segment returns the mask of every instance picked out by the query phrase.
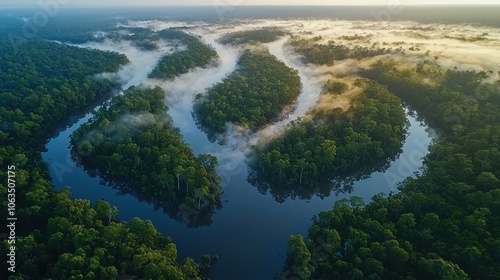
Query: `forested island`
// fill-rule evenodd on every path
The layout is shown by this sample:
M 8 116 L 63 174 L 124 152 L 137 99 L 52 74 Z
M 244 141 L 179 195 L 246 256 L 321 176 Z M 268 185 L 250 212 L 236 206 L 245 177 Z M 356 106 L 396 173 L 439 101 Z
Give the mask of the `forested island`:
M 212 87 L 205 93 L 198 94 L 195 101 L 194 110 L 198 123 L 208 132 L 209 136 L 226 132 L 226 123 L 231 123 L 254 130 L 261 128 L 265 125 L 277 120 L 291 108 L 300 93 L 301 87 L 300 79 L 296 70 L 290 68 L 266 50 L 250 50 L 246 49 L 237 62 L 237 69 L 221 82 Z
M 163 43 L 169 43 L 174 46 L 171 47 L 180 49 L 185 47 L 181 41 L 185 34 L 181 31 L 176 30 L 172 30 L 162 33 L 153 31 L 149 29 L 140 27 L 123 27 L 121 26 L 107 33 L 103 32 L 93 38 L 93 41 L 102 42 L 108 39 L 110 39 L 116 42 L 121 41 L 128 41 L 137 48 L 143 51 L 151 51 L 158 50 L 160 45 Z
M 68 118 L 74 111 L 110 96 L 113 91 L 119 89 L 119 85 L 114 81 L 95 79 L 94 75 L 104 72 L 115 72 L 128 61 L 126 57 L 117 53 L 77 48 L 35 38 L 18 41 L 13 46 L 6 32 L 0 32 L 0 93 L 1 97 L 0 114 L 0 165 L 12 167 L 9 174 L 15 173 L 16 234 L 16 259 L 15 274 L 8 279 L 116 279 L 120 276 L 159 279 L 173 277 L 177 279 L 201 279 L 201 270 L 206 269 L 213 259 L 205 255 L 203 266 L 187 258 L 178 263 L 176 247 L 171 239 L 158 233 L 150 222 L 137 219 L 127 222 L 116 221 L 118 210 L 102 200 L 92 205 L 89 200 L 71 198 L 70 190 L 55 191 L 52 187 L 47 164 L 41 160 L 40 151 L 54 125 Z M 11 250 L 7 240 L 3 240 L 0 252 L 5 257 Z M 3 197 L 13 193 L 2 181 L 0 193 Z M 1 168 L 0 173 L 1 178 L 8 178 L 8 168 Z M 8 199 L 1 199 L 1 209 L 8 209 Z M 3 273 L 7 273 L 7 262 L 1 264 Z M 2 219 L 6 220 L 7 211 L 2 211 Z
M 202 67 L 206 66 L 211 62 L 215 60 L 218 56 L 217 52 L 212 47 L 205 44 L 199 38 L 176 29 L 170 28 L 157 32 L 159 37 L 165 39 L 177 41 L 187 48 L 169 55 L 165 55 L 159 62 L 155 69 L 150 73 L 149 78 L 164 79 L 168 79 L 181 74 L 187 73 L 189 69 L 196 67 Z
M 88 169 L 97 171 L 100 176 L 126 192 L 133 192 L 162 208 L 172 217 L 183 220 L 190 226 L 208 225 L 212 222 L 210 218 L 215 208 L 220 207 L 220 195 L 222 191 L 219 178 L 215 172 L 217 158 L 210 155 L 202 154 L 196 157 L 189 146 L 182 140 L 182 136 L 172 124 L 167 112 L 168 108 L 163 102 L 165 97 L 162 88 L 144 89 L 131 87 L 122 94 L 115 97 L 97 111 L 94 118 L 73 133 L 71 141 L 78 161 Z
M 281 28 L 275 27 L 262 27 L 262 28 L 247 30 L 232 32 L 224 35 L 218 40 L 223 44 L 239 45 L 250 44 L 268 43 L 274 41 L 287 34 L 287 32 Z
M 430 147 L 430 152 L 425 158 L 425 167 L 419 176 L 405 180 L 399 187 L 401 192 L 387 196 L 378 195 L 368 205 L 360 198 L 351 198 L 338 201 L 332 210 L 317 215 L 306 239 L 301 236 L 291 236 L 288 243 L 287 261 L 283 279 L 320 279 L 496 279 L 500 277 L 499 241 L 500 209 L 498 201 L 500 194 L 500 138 L 500 90 L 500 81 L 487 79 L 495 73 L 470 71 L 444 70 L 430 61 L 420 63 L 413 68 L 406 68 L 393 61 L 377 63 L 360 74 L 384 84 L 412 108 L 439 132 L 437 140 Z
M 368 47 L 364 47 L 357 45 L 350 47 L 336 42 L 330 39 L 326 44 L 320 42 L 324 39 L 320 35 L 309 39 L 305 39 L 298 36 L 292 36 L 292 38 L 289 42 L 294 51 L 301 55 L 303 63 L 309 63 L 321 65 L 333 65 L 334 61 L 338 61 L 348 59 L 360 59 L 388 53 L 392 49 L 380 48 L 375 45 Z
M 406 135 L 407 121 L 399 99 L 388 92 L 386 88 L 370 81 L 358 79 L 352 87 L 359 87 L 361 92 L 351 99 L 351 106 L 345 111 L 340 108 L 324 110 L 317 108 L 310 112 L 303 119 L 290 123 L 284 130 L 283 134 L 266 141 L 263 145 L 254 146 L 250 165 L 253 170 L 248 179 L 264 193 L 270 191 L 277 201 L 282 201 L 287 197 L 309 198 L 314 194 L 321 196 L 328 196 L 332 188 L 341 191 L 350 185 L 342 186 L 342 183 L 356 181 L 350 177 L 358 179 L 377 170 L 382 169 L 399 154 Z M 347 84 L 336 82 L 328 82 L 324 94 L 341 94 L 348 88 Z

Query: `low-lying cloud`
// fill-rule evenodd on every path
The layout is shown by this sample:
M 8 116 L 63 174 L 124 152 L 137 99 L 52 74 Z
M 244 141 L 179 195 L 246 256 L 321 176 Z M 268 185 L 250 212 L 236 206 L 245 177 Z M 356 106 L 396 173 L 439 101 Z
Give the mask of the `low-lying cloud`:
M 349 107 L 350 98 L 358 93 L 358 89 L 351 84 L 353 75 L 361 68 L 367 68 L 378 60 L 395 59 L 408 66 L 427 60 L 433 61 L 445 69 L 492 71 L 491 79 L 498 79 L 498 69 L 500 69 L 500 29 L 491 27 L 462 25 L 424 24 L 409 21 L 397 22 L 351 21 L 329 20 L 254 20 L 236 21 L 217 24 L 208 24 L 200 22 L 178 22 L 154 20 L 150 21 L 130 21 L 119 26 L 123 33 L 129 27 L 141 27 L 157 31 L 173 27 L 184 28 L 187 33 L 201 36 L 205 43 L 212 45 L 219 55 L 219 59 L 205 68 L 196 68 L 173 79 L 164 81 L 148 79 L 148 75 L 154 68 L 162 56 L 176 51 L 169 42 L 161 41 L 158 49 L 153 51 L 144 51 L 137 48 L 129 41 L 115 41 L 107 40 L 97 43 L 89 43 L 80 46 L 113 51 L 125 54 L 132 63 L 125 66 L 116 74 L 101 74 L 110 78 L 118 78 L 124 85 L 124 89 L 132 85 L 161 86 L 167 94 L 166 102 L 175 126 L 179 127 L 185 139 L 196 153 L 210 153 L 217 156 L 220 164 L 219 171 L 227 179 L 239 172 L 251 145 L 263 142 L 279 134 L 292 121 L 305 116 L 312 108 L 327 110 L 339 107 L 345 109 Z M 227 124 L 227 131 L 223 136 L 225 145 L 221 146 L 208 140 L 206 135 L 196 125 L 192 116 L 192 108 L 195 95 L 220 82 L 236 69 L 236 64 L 244 46 L 228 46 L 217 43 L 220 37 L 228 33 L 264 27 L 280 27 L 294 35 L 304 39 L 322 36 L 316 43 L 327 43 L 331 41 L 348 46 L 375 47 L 393 49 L 391 53 L 363 59 L 348 59 L 335 62 L 333 66 L 305 65 L 288 43 L 288 36 L 264 45 L 274 55 L 288 66 L 298 70 L 302 85 L 302 90 L 294 109 L 280 121 L 270 125 L 255 133 L 231 124 Z M 349 78 L 341 78 L 350 85 L 350 91 L 340 96 L 321 96 L 322 88 L 328 80 L 342 75 Z

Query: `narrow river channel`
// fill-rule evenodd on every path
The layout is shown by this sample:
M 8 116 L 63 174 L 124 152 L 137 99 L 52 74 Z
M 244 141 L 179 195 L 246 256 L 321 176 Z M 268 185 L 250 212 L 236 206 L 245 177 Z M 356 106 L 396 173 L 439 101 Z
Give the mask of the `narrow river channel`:
M 330 210 L 336 200 L 352 196 L 361 196 L 368 202 L 374 194 L 395 192 L 397 183 L 407 176 L 412 176 L 422 165 L 421 157 L 425 155 L 431 139 L 424 124 L 408 113 L 407 115 L 410 122 L 409 133 L 400 156 L 385 172 L 374 172 L 369 178 L 356 182 L 351 193 L 335 195 L 325 198 L 314 197 L 310 200 L 290 199 L 278 204 L 270 194 L 264 195 L 246 181 L 248 170 L 244 158 L 244 152 L 238 149 L 238 145 L 231 144 L 224 146 L 209 142 L 205 134 L 198 129 L 191 116 L 191 104 L 193 95 L 211 85 L 210 80 L 200 80 L 183 87 L 181 82 L 190 80 L 190 76 L 182 76 L 172 81 L 160 84 L 166 91 L 171 93 L 167 103 L 175 125 L 180 128 L 185 140 L 196 153 L 211 153 L 219 158 L 220 166 L 218 171 L 224 181 L 223 185 L 222 208 L 214 213 L 211 226 L 188 228 L 185 224 L 174 220 L 160 210 L 155 210 L 153 206 L 129 194 L 122 194 L 117 190 L 103 184 L 99 177 L 92 177 L 74 163 L 70 156 L 69 145 L 69 135 L 89 119 L 93 114 L 76 116 L 48 142 L 43 158 L 49 165 L 54 187 L 58 190 L 67 185 L 71 187 L 73 198 L 89 200 L 93 203 L 101 198 L 119 207 L 119 219 L 127 221 L 135 217 L 152 221 L 160 232 L 173 238 L 176 244 L 180 258 L 191 257 L 198 258 L 203 254 L 218 255 L 220 259 L 210 272 L 211 279 L 270 279 L 281 271 L 285 259 L 286 245 L 289 235 L 294 234 L 306 235 L 308 227 L 312 224 L 311 218 L 321 211 Z M 208 75 L 219 80 L 232 71 L 238 54 L 234 52 L 216 67 L 196 70 L 185 75 L 199 76 Z M 137 77 L 132 77 L 123 84 L 139 84 Z M 212 40 L 212 43 L 217 50 L 217 44 Z M 300 73 L 303 78 L 306 73 Z M 146 81 L 147 84 L 155 81 Z

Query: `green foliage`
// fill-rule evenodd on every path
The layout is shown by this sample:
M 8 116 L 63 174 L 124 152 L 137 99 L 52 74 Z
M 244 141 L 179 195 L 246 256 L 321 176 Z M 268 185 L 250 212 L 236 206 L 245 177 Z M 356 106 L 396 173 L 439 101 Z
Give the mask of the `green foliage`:
M 124 277 L 130 277 L 160 279 L 199 279 L 200 266 L 191 259 L 185 259 L 181 264 L 177 263 L 177 250 L 171 239 L 163 236 L 155 230 L 150 221 L 145 221 L 135 218 L 128 222 L 109 221 L 107 217 L 100 217 L 95 215 L 103 208 L 111 208 L 107 202 L 99 201 L 92 208 L 88 200 L 72 200 L 68 188 L 56 194 L 53 200 L 54 211 L 48 220 L 46 226 L 18 239 L 16 243 L 17 251 L 21 256 L 18 260 L 18 266 L 16 272 L 25 279 L 115 279 L 120 275 Z M 7 246 L 2 246 L 2 254 Z
M 287 255 L 287 259 L 292 261 L 294 263 L 295 267 L 294 266 L 295 271 L 301 279 L 309 279 L 311 275 L 311 271 L 312 267 L 310 263 L 309 263 L 311 258 L 311 254 L 308 250 L 304 242 L 303 237 L 299 235 L 295 236 L 291 235 L 289 239 L 287 244 L 288 248 Z
M 0 177 L 7 178 L 7 166 L 16 165 L 16 183 L 16 273 L 7 275 L 7 263 L 3 261 L 0 267 L 5 279 L 47 279 L 115 279 L 119 277 L 145 279 L 147 265 L 156 266 L 162 274 L 154 279 L 199 279 L 200 265 L 188 260 L 178 264 L 174 245 L 170 238 L 161 236 L 150 223 L 136 219 L 129 224 L 116 222 L 117 209 L 102 200 L 92 207 L 88 200 L 73 200 L 67 188 L 57 193 L 52 189 L 47 165 L 42 161 L 39 151 L 53 126 L 65 119 L 75 111 L 93 103 L 100 98 L 106 97 L 118 83 L 111 81 L 96 79 L 95 75 L 104 72 L 116 72 L 127 60 L 125 56 L 114 53 L 72 47 L 37 39 L 15 41 L 17 45 L 10 45 L 9 37 L 3 35 L 4 31 L 15 32 L 17 27 L 3 20 L 0 29 L 0 137 L 0 166 L 5 167 L 0 170 Z M 11 245 L 4 239 L 0 244 L 0 253 L 5 257 Z M 0 195 L 7 197 L 8 187 L 3 180 L 0 184 Z M 7 209 L 7 199 L 1 199 L 0 204 L 1 209 Z M 7 211 L 1 211 L 2 220 L 6 220 Z M 92 152 L 92 147 L 85 143 L 85 150 Z M 134 263 L 136 259 L 146 261 Z
M 341 82 L 331 81 L 333 80 L 328 80 L 323 89 L 324 92 L 333 94 L 338 95 L 339 95 L 346 92 L 347 91 L 349 87 L 347 84 Z
M 89 104 L 97 99 L 107 96 L 113 88 L 119 86 L 116 82 L 94 78 L 95 75 L 104 72 L 116 72 L 120 66 L 128 62 L 126 56 L 115 53 L 83 49 L 39 40 L 35 40 L 19 45 L 14 50 L 9 42 L 8 37 L 0 35 L 0 101 L 0 126 L 2 130 L 2 137 L 5 141 L 12 142 L 14 138 L 23 139 L 23 144 L 32 145 L 39 142 L 48 129 L 75 110 Z
M 312 253 L 310 264 L 314 267 L 311 279 L 343 279 L 362 275 L 367 279 L 500 279 L 499 239 L 500 217 L 499 213 L 500 183 L 497 179 L 500 175 L 500 125 L 499 82 L 493 82 L 487 77 L 492 73 L 448 70 L 444 71 L 429 63 L 417 65 L 416 69 L 403 69 L 393 62 L 380 62 L 361 74 L 383 84 L 400 97 L 440 133 L 438 138 L 430 147 L 430 152 L 424 159 L 425 167 L 417 178 L 408 178 L 400 186 L 401 192 L 385 197 L 378 195 L 373 198 L 372 202 L 363 207 L 344 202 L 336 205 L 333 210 L 321 213 L 315 217 L 306 242 L 308 250 Z M 338 231 L 341 241 L 340 245 L 329 251 L 323 250 L 329 230 Z M 287 270 L 289 276 L 294 268 L 303 264 L 296 264 L 289 258 Z
M 297 196 L 307 198 L 315 193 L 321 196 L 328 195 L 331 187 L 339 187 L 334 183 L 325 190 L 322 183 L 340 181 L 349 175 L 358 177 L 364 174 L 371 174 L 375 167 L 383 167 L 399 153 L 406 134 L 407 121 L 398 98 L 390 94 L 385 88 L 374 83 L 366 83 L 364 91 L 352 100 L 352 105 L 346 112 L 336 108 L 326 113 L 322 111 L 310 111 L 312 118 L 294 122 L 287 127 L 283 135 L 274 138 L 262 146 L 254 147 L 252 167 L 254 172 L 250 175 L 250 180 L 263 192 L 269 191 L 280 201 L 290 196 Z
M 303 39 L 295 38 L 290 43 L 294 50 L 299 54 L 303 56 L 301 60 L 305 63 L 309 63 L 321 65 L 333 65 L 335 60 L 355 59 L 359 59 L 383 54 L 388 52 L 390 50 L 383 48 L 381 49 L 375 46 L 367 47 L 355 46 L 351 48 L 341 44 L 336 44 L 335 41 L 329 41 L 325 44 L 316 43 L 323 38 L 319 36 L 312 39 Z
M 62 9 L 55 17 L 51 17 L 47 24 L 40 29 L 39 36 L 46 39 L 77 44 L 82 44 L 91 41 L 100 41 L 105 39 L 106 35 L 116 30 L 116 26 L 119 22 L 119 19 L 111 19 L 108 17 L 104 17 L 96 11 L 92 13 L 82 13 L 75 10 L 68 9 L 66 10 Z
M 350 41 L 361 40 L 368 40 L 373 37 L 373 34 L 366 35 L 362 35 L 356 34 L 354 35 L 344 35 L 339 38 L 341 39 Z
M 221 44 L 225 44 L 240 45 L 247 44 L 268 43 L 274 41 L 283 36 L 287 34 L 285 31 L 280 28 L 276 27 L 263 27 L 261 28 L 234 32 L 223 35 L 220 39 Z
M 287 106 L 292 105 L 300 92 L 301 84 L 297 71 L 290 68 L 266 51 L 254 51 L 246 50 L 238 61 L 238 69 L 221 82 L 210 89 L 206 94 L 198 94 L 194 108 L 199 124 L 211 135 L 225 132 L 227 122 L 248 127 L 255 130 L 269 123 L 278 119 Z
M 195 156 L 189 146 L 183 141 L 180 133 L 172 124 L 170 118 L 166 112 L 168 108 L 164 104 L 164 94 L 162 88 L 146 89 L 131 87 L 123 95 L 117 96 L 99 110 L 90 122 L 81 126 L 72 136 L 72 145 L 82 164 L 88 169 L 96 171 L 105 179 L 117 183 L 116 185 L 126 191 L 132 191 L 139 194 L 142 198 L 153 201 L 157 207 L 163 207 L 172 217 L 183 218 L 189 226 L 209 225 L 211 215 L 219 200 L 221 189 L 215 170 L 218 159 L 210 155 Z M 198 215 L 201 210 L 201 217 L 194 219 L 191 215 Z M 192 212 L 186 211 L 186 207 L 191 208 Z
M 121 40 L 129 41 L 138 48 L 143 51 L 150 51 L 157 50 L 160 43 L 162 39 L 170 40 L 167 37 L 163 38 L 159 32 L 154 32 L 148 28 L 134 27 L 118 27 L 113 33 L 107 34 L 105 38 L 109 38 L 116 41 L 123 41 Z M 176 41 L 175 48 L 180 46 L 179 42 L 177 38 L 171 38 L 175 43 Z
M 211 47 L 205 44 L 198 38 L 178 30 L 170 28 L 158 32 L 158 36 L 165 39 L 178 41 L 182 45 L 186 46 L 186 50 L 179 51 L 169 55 L 164 56 L 150 74 L 148 78 L 165 79 L 169 79 L 181 74 L 187 73 L 189 69 L 197 67 L 203 67 L 207 65 L 211 62 L 218 56 L 216 51 Z

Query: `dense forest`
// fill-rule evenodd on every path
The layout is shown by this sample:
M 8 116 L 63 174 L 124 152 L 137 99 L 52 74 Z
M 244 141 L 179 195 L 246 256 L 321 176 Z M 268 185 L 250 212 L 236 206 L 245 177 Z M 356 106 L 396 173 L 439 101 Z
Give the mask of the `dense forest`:
M 125 27 L 121 26 L 110 32 L 103 32 L 99 35 L 92 39 L 95 41 L 102 41 L 106 39 L 110 39 L 114 41 L 128 41 L 132 44 L 139 49 L 143 51 L 151 51 L 158 50 L 160 44 L 163 43 L 173 43 L 172 50 L 176 47 L 182 48 L 186 46 L 181 45 L 179 39 L 178 39 L 181 32 L 179 30 L 179 33 L 175 32 L 171 35 L 175 35 L 170 38 L 173 42 L 169 42 L 169 38 L 166 36 L 162 37 L 159 32 L 155 32 L 149 29 L 140 27 Z M 163 38 L 165 42 L 161 42 Z
M 401 192 L 387 196 L 376 195 L 371 203 L 365 204 L 361 198 L 337 201 L 333 210 L 321 213 L 315 217 L 307 239 L 300 236 L 291 236 L 288 243 L 287 263 L 283 278 L 288 279 L 427 279 L 500 279 L 500 242 L 498 238 L 500 225 L 500 150 L 500 125 L 500 81 L 485 80 L 492 72 L 445 70 L 429 62 L 421 63 L 412 69 L 401 69 L 395 61 L 379 62 L 361 74 L 385 85 L 411 107 L 417 110 L 422 117 L 438 131 L 438 136 L 424 160 L 425 166 L 419 176 L 405 180 L 399 187 Z
M 264 27 L 256 29 L 239 31 L 229 33 L 224 35 L 219 39 L 220 43 L 225 44 L 237 45 L 266 43 L 274 41 L 287 34 L 287 32 L 280 28 L 276 27 Z
M 8 178 L 8 166 L 15 166 L 15 170 L 10 169 L 10 175 L 15 171 L 15 189 L 9 188 L 6 179 L 1 182 L 0 195 L 7 198 L 7 194 L 15 194 L 16 239 L 14 244 L 2 239 L 1 253 L 4 257 L 10 252 L 10 246 L 16 246 L 16 274 L 9 275 L 9 279 L 115 279 L 119 276 L 158 279 L 201 279 L 200 273 L 212 261 L 211 257 L 205 256 L 201 265 L 188 258 L 178 263 L 175 245 L 168 237 L 162 237 L 149 222 L 135 219 L 127 223 L 116 221 L 117 209 L 102 200 L 92 205 L 88 200 L 72 199 L 68 189 L 58 192 L 53 190 L 47 164 L 42 161 L 40 151 L 54 125 L 68 118 L 71 113 L 109 95 L 119 85 L 114 82 L 92 78 L 97 74 L 104 72 L 116 72 L 128 59 L 116 53 L 76 48 L 42 40 L 25 38 L 12 42 L 6 34 L 7 26 L 2 26 L 0 34 L 0 128 L 0 166 L 0 177 Z M 2 199 L 0 207 L 7 210 L 8 199 Z M 8 263 L 3 260 L 1 268 L 6 273 Z M 2 219 L 6 221 L 7 211 L 2 211 Z
M 189 69 L 196 67 L 202 67 L 206 66 L 216 58 L 219 57 L 217 53 L 212 47 L 205 44 L 199 38 L 179 30 L 170 28 L 157 32 L 159 37 L 165 39 L 178 41 L 178 42 L 187 48 L 169 55 L 165 55 L 160 61 L 156 67 L 149 76 L 149 78 L 164 79 L 168 79 L 181 74 L 187 73 Z
M 220 206 L 219 197 L 222 191 L 219 178 L 215 172 L 217 157 L 203 154 L 196 157 L 188 145 L 182 140 L 182 136 L 172 124 L 163 101 L 165 97 L 162 88 L 146 89 L 131 87 L 122 95 L 115 96 L 95 113 L 95 117 L 74 132 L 71 141 L 78 160 L 88 169 L 97 171 L 100 176 L 120 187 L 124 191 L 131 191 L 161 207 L 173 217 L 184 221 L 190 226 L 206 225 L 211 223 L 211 215 L 216 207 Z
M 199 124 L 211 135 L 225 132 L 227 123 L 231 123 L 255 130 L 271 122 L 278 120 L 288 109 L 293 104 L 300 93 L 301 87 L 300 79 L 296 70 L 289 68 L 266 50 L 245 50 L 237 64 L 237 69 L 221 82 L 212 87 L 205 94 L 198 94 L 195 101 L 194 110 Z
M 31 39 L 42 39 L 53 40 L 66 43 L 81 44 L 91 41 L 96 41 L 104 39 L 96 34 L 96 30 L 106 34 L 113 32 L 116 28 L 116 21 L 109 18 L 103 17 L 97 11 L 91 15 L 81 13 L 76 9 L 72 11 L 68 10 L 53 17 L 43 25 L 37 24 L 36 26 L 31 23 L 20 20 L 33 15 L 33 13 L 25 13 L 13 10 L 11 15 L 0 15 L 2 22 L 0 29 L 3 34 L 8 34 L 7 37 L 13 46 L 26 43 Z
M 261 192 L 270 192 L 279 203 L 290 198 L 326 197 L 364 176 L 384 169 L 399 153 L 406 131 L 407 123 L 401 103 L 422 118 L 436 134 L 419 174 L 400 183 L 398 193 L 376 195 L 370 203 L 357 196 L 337 201 L 331 210 L 314 215 L 307 236 L 293 235 L 288 239 L 285 265 L 281 279 L 500 279 L 500 72 L 445 70 L 434 61 L 425 61 L 410 67 L 417 56 L 408 61 L 398 55 L 396 60 L 386 59 L 356 73 L 361 78 L 353 85 L 362 89 L 351 98 L 348 108 L 320 109 L 319 105 L 305 116 L 287 126 L 284 133 L 254 148 L 249 179 Z M 48 41 L 79 43 L 106 40 L 129 41 L 143 51 L 157 50 L 166 40 L 181 50 L 163 57 L 150 78 L 170 79 L 195 67 L 205 67 L 216 61 L 217 53 L 197 36 L 172 28 L 156 33 L 148 29 L 117 26 L 124 19 L 116 10 L 111 14 L 90 16 L 75 9 L 50 18 L 46 25 L 22 32 L 26 20 L 15 11 L 7 17 L 0 17 L 0 178 L 1 208 L 9 209 L 8 203 L 15 203 L 15 210 L 1 211 L 3 220 L 15 216 L 16 238 L 1 239 L 0 254 L 8 257 L 15 245 L 15 273 L 9 274 L 5 260 L 0 266 L 6 279 L 202 279 L 217 257 L 204 255 L 199 262 L 178 252 L 172 239 L 159 233 L 151 222 L 135 218 L 125 222 L 117 220 L 119 209 L 103 200 L 72 199 L 70 186 L 58 191 L 53 189 L 48 167 L 39 154 L 55 129 L 76 111 L 93 108 L 121 90 L 118 81 L 103 79 L 101 73 L 116 73 L 129 59 L 117 53 L 78 48 Z M 104 104 L 91 120 L 72 136 L 74 158 L 91 174 L 98 174 L 113 186 L 163 208 L 171 217 L 192 227 L 211 224 L 212 215 L 220 205 L 220 180 L 215 171 L 218 159 L 209 155 L 195 156 L 171 121 L 162 88 L 133 87 Z M 267 52 L 253 49 L 244 51 L 233 74 L 196 97 L 194 111 L 198 123 L 211 134 L 224 133 L 228 122 L 256 131 L 291 111 L 301 88 L 299 74 Z M 401 51 L 405 42 L 393 42 L 398 49 L 381 49 L 376 43 L 370 47 L 350 46 L 357 41 L 369 42 L 370 35 L 339 36 L 335 38 L 351 42 L 345 44 L 326 40 L 320 36 L 308 39 L 293 36 L 289 44 L 305 64 L 330 65 L 344 59 L 358 59 Z M 234 45 L 267 43 L 286 35 L 287 31 L 271 27 L 226 34 L 220 43 Z M 319 100 L 341 98 L 353 89 L 350 76 L 327 81 Z M 486 36 L 450 35 L 448 41 L 469 42 L 489 40 Z M 143 12 L 133 19 L 147 19 L 155 11 Z M 194 21 L 201 19 L 195 13 L 185 16 Z M 248 222 L 256 215 L 238 218 Z M 157 11 L 158 18 L 165 17 L 165 11 Z
M 304 39 L 297 36 L 293 36 L 289 43 L 293 47 L 294 51 L 301 55 L 304 63 L 309 63 L 321 65 L 333 65 L 335 61 L 350 59 L 358 59 L 375 56 L 389 52 L 391 49 L 380 48 L 374 44 L 370 47 L 365 47 L 359 46 L 349 47 L 331 40 L 325 44 L 319 43 L 323 38 L 320 35 L 310 39 Z
M 328 196 L 330 188 L 348 187 L 337 184 L 352 176 L 358 178 L 384 167 L 399 154 L 406 135 L 407 120 L 399 99 L 387 91 L 387 89 L 375 83 L 358 79 L 355 83 L 358 87 L 362 88 L 362 92 L 351 100 L 351 107 L 345 111 L 339 108 L 328 110 L 314 110 L 301 120 L 293 122 L 285 128 L 283 135 L 266 141 L 265 145 L 254 145 L 251 166 L 253 170 L 248 179 L 264 193 L 270 191 L 278 201 L 283 201 L 287 196 L 309 198 L 314 194 L 321 196 Z M 338 83 L 328 83 L 326 88 L 335 92 L 328 91 L 323 94 L 335 94 L 348 85 Z M 327 189 L 321 186 L 326 183 Z
M 2 109 L 0 117 L 2 133 L 8 133 L 10 141 L 16 138 L 23 137 L 23 143 L 28 145 L 43 144 L 40 141 L 50 128 L 77 108 L 80 108 L 99 98 L 109 96 L 113 88 L 117 88 L 117 82 L 93 78 L 96 74 L 104 72 L 116 72 L 120 66 L 129 61 L 124 55 L 108 52 L 95 52 L 40 40 L 35 40 L 28 43 L 19 45 L 14 50 L 8 40 L 3 40 L 0 44 L 0 82 L 0 97 Z

